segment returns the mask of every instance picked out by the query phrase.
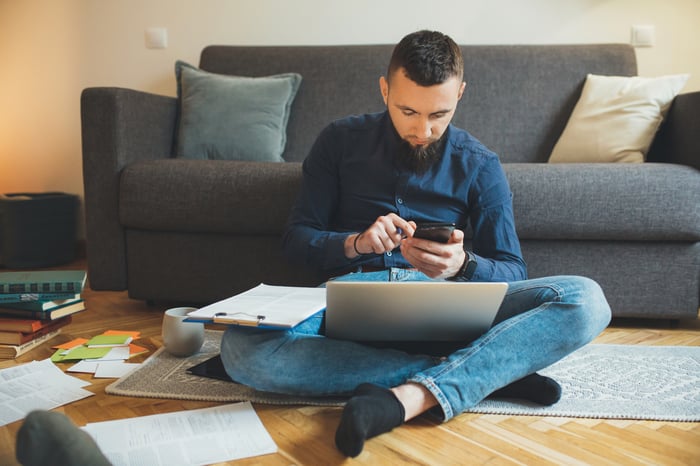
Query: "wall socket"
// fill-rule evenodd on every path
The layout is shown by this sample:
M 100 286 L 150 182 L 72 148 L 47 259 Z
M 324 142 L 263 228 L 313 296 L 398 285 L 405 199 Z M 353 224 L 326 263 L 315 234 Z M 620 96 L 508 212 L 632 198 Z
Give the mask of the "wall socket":
M 636 47 L 650 47 L 654 46 L 655 42 L 655 26 L 651 25 L 633 25 L 631 31 L 631 44 Z

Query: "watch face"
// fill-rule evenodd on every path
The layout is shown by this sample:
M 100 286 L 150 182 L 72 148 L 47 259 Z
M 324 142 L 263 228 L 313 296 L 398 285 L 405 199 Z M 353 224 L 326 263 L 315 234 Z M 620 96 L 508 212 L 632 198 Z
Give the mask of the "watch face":
M 476 258 L 472 252 L 467 251 L 467 258 L 465 262 L 463 273 L 462 275 L 467 279 L 471 279 L 475 271 L 477 264 Z

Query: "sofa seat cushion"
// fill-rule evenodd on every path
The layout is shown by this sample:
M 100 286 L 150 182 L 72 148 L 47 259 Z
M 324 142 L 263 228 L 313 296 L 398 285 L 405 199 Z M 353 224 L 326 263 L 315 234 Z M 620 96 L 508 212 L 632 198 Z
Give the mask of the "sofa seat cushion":
M 665 164 L 525 164 L 503 164 L 513 192 L 516 226 L 520 239 L 655 241 L 700 241 L 700 171 L 686 166 Z M 120 222 L 127 228 L 158 231 L 280 235 L 297 194 L 301 180 L 301 164 L 169 159 L 132 164 L 123 171 L 120 182 Z
M 514 198 L 514 208 L 517 231 L 521 239 L 623 240 L 658 241 L 700 241 L 700 170 L 680 165 L 644 163 L 640 164 L 504 164 Z
M 301 178 L 301 163 L 187 160 L 183 159 L 165 159 L 137 163 L 127 166 L 121 174 L 120 183 L 119 213 L 121 224 L 128 228 L 158 231 L 278 235 L 282 230 L 299 189 Z

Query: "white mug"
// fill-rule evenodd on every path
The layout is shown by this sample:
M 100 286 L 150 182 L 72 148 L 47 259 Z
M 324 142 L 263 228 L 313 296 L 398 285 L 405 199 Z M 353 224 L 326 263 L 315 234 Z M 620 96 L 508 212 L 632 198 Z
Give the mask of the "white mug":
M 178 307 L 166 310 L 164 316 L 162 326 L 162 333 L 163 343 L 166 351 L 174 356 L 185 357 L 195 354 L 201 347 L 204 341 L 204 326 L 202 323 L 188 322 L 184 322 L 188 313 L 196 310 L 196 308 L 190 307 Z

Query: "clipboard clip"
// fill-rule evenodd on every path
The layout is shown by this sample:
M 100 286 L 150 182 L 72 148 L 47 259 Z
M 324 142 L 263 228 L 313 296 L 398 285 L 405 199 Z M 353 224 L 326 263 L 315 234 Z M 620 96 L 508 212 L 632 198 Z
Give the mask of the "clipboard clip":
M 213 319 L 214 323 L 231 324 L 246 326 L 253 326 L 257 327 L 266 319 L 266 315 L 256 315 L 243 312 L 230 313 L 224 312 L 217 312 Z M 245 316 L 249 319 L 238 319 L 234 316 Z

